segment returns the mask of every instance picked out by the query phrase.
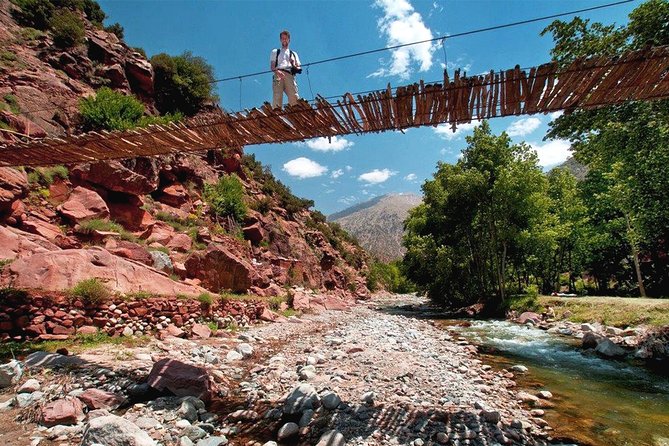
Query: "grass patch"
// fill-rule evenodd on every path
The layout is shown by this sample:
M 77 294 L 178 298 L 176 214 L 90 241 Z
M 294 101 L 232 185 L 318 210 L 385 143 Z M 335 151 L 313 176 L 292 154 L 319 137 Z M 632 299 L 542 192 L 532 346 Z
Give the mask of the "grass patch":
M 204 292 L 197 296 L 197 300 L 203 305 L 206 307 L 210 307 L 216 302 L 216 298 L 212 295 L 210 293 Z
M 105 333 L 100 331 L 94 334 L 79 334 L 68 340 L 56 341 L 40 341 L 12 342 L 0 343 L 0 359 L 3 359 L 26 355 L 35 351 L 41 351 L 54 352 L 61 348 L 65 348 L 71 353 L 76 354 L 104 345 L 122 345 L 128 347 L 135 347 L 148 344 L 152 338 L 148 336 L 132 337 L 133 338 L 121 337 L 111 337 Z
M 121 225 L 113 221 L 101 219 L 93 219 L 80 223 L 78 230 L 81 234 L 90 235 L 95 231 L 108 232 L 114 232 L 118 233 L 121 239 L 124 240 L 138 243 L 139 239 L 135 235 L 128 231 Z
M 98 304 L 107 300 L 111 297 L 111 293 L 104 283 L 97 278 L 84 279 L 78 283 L 70 290 L 70 294 L 73 298 L 77 298 L 86 304 Z
M 227 300 L 246 301 L 259 301 L 264 300 L 258 296 L 254 295 L 244 294 L 222 293 L 221 294 L 221 299 Z
M 133 301 L 144 300 L 157 296 L 153 293 L 152 293 L 145 291 L 140 291 L 137 291 L 124 294 L 124 300 L 129 301 Z
M 194 230 L 196 235 L 198 230 L 197 223 L 197 217 L 194 215 L 190 216 L 186 219 L 182 219 L 164 211 L 160 211 L 155 214 L 155 218 L 166 223 L 171 226 L 176 230 L 180 232 L 186 232 L 190 230 Z
M 279 311 L 281 304 L 286 303 L 288 303 L 289 299 L 289 296 L 285 295 L 283 296 L 278 296 L 269 298 L 267 301 L 269 308 L 274 311 Z
M 4 104 L 0 102 L 0 108 L 3 109 L 8 107 L 11 112 L 15 114 L 20 113 L 20 109 L 17 98 L 12 94 L 8 94 L 3 95 L 3 100 Z
M 41 168 L 36 168 L 27 174 L 29 183 L 38 184 L 47 187 L 53 184 L 53 183 L 56 178 L 67 179 L 69 174 L 68 170 L 65 166 L 57 165 L 57 166 Z
M 292 308 L 289 308 L 285 310 L 278 313 L 285 317 L 299 316 L 302 313 Z
M 659 327 L 669 325 L 669 299 L 603 297 L 564 298 L 549 296 L 539 296 L 538 303 L 540 308 L 552 306 L 558 319 L 567 319 L 575 323 L 590 322 L 596 322 L 621 328 L 643 324 Z M 567 311 L 571 313 L 568 317 L 564 316 Z
M 206 324 L 211 331 L 214 336 L 218 330 L 218 323 L 214 321 L 210 321 Z

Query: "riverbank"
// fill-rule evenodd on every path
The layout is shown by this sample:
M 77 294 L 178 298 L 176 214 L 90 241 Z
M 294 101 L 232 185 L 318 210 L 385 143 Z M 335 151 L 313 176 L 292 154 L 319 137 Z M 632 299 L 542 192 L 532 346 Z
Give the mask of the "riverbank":
M 497 370 L 482 361 L 473 345 L 434 326 L 433 322 L 397 313 L 398 304 L 421 306 L 423 299 L 404 295 L 399 303 L 395 296 L 359 304 L 346 311 L 328 311 L 285 322 L 255 326 L 235 336 L 196 341 L 177 338 L 151 341 L 147 346 L 100 348 L 79 354 L 79 365 L 53 369 L 27 368 L 18 385 L 30 378 L 38 380 L 41 390 L 16 395 L 16 385 L 0 393 L 0 401 L 21 400 L 25 407 L 7 409 L 0 422 L 0 432 L 16 432 L 15 417 L 27 420 L 26 434 L 15 440 L 0 436 L 10 446 L 49 444 L 89 444 L 98 422 L 93 418 L 112 415 L 94 410 L 76 415 L 68 427 L 59 424 L 49 428 L 33 423 L 43 418 L 43 408 L 69 394 L 69 401 L 79 400 L 83 393 L 95 389 L 125 398 L 127 402 L 103 409 L 120 416 L 123 423 L 147 444 L 216 446 L 220 444 L 261 445 L 274 441 L 290 444 L 366 445 L 493 444 L 547 444 L 552 431 L 542 419 L 543 410 L 533 406 L 549 405 L 550 392 L 525 393 L 516 388 L 513 371 Z M 204 369 L 218 389 L 200 397 L 212 401 L 205 407 L 200 401 L 158 397 L 143 382 L 155 373 L 156 363 L 166 367 L 177 362 Z

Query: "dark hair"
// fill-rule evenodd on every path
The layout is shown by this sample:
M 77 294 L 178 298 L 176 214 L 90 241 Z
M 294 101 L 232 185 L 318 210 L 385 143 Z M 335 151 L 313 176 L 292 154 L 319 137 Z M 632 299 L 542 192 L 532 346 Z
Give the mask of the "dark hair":
M 284 35 L 286 35 L 290 40 L 290 32 L 286 30 L 284 30 L 280 33 L 280 37 Z

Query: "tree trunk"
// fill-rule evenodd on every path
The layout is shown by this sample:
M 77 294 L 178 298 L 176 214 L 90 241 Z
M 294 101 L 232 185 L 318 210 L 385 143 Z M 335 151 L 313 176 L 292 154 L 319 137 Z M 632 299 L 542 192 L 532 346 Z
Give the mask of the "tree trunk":
M 630 240 L 632 254 L 640 295 L 642 297 L 646 297 L 646 293 L 645 288 L 643 282 L 643 278 L 641 274 L 640 265 L 638 257 L 638 252 L 635 241 L 633 239 L 632 234 L 633 236 L 631 225 L 628 214 L 625 214 L 625 219 Z

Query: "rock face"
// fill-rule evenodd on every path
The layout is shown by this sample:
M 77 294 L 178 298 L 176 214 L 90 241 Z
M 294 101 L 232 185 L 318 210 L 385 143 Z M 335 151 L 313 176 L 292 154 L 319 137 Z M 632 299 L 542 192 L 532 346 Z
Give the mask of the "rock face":
M 93 191 L 82 187 L 77 187 L 72 192 L 68 200 L 58 208 L 64 217 L 75 223 L 82 221 L 94 219 L 103 219 L 109 217 L 109 211 L 108 207 L 100 195 Z
M 210 401 L 213 396 L 215 391 L 206 369 L 188 364 L 175 360 L 165 358 L 155 363 L 149 375 L 147 382 L 150 386 L 160 391 L 167 390 L 178 396 L 194 396 L 199 399 L 206 402 Z
M 105 282 L 109 289 L 121 293 L 130 293 L 139 289 L 151 293 L 163 295 L 171 295 L 184 294 L 190 296 L 195 296 L 207 290 L 201 288 L 176 282 L 145 265 L 117 257 L 102 248 L 64 250 L 47 253 L 38 253 L 23 259 L 19 259 L 8 266 L 12 282 L 16 287 L 31 288 L 38 284 L 42 289 L 57 291 L 71 288 L 81 281 L 93 277 L 98 278 Z
M 206 288 L 213 289 L 228 289 L 237 292 L 245 292 L 252 285 L 253 266 L 246 261 L 241 257 L 225 247 L 218 245 L 210 245 L 205 253 L 195 253 L 188 258 L 185 263 L 188 276 L 199 279 Z
M 24 197 L 27 193 L 28 187 L 27 177 L 25 173 L 12 168 L 0 167 L 0 216 L 11 208 L 12 203 L 17 200 Z

